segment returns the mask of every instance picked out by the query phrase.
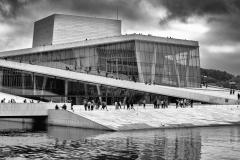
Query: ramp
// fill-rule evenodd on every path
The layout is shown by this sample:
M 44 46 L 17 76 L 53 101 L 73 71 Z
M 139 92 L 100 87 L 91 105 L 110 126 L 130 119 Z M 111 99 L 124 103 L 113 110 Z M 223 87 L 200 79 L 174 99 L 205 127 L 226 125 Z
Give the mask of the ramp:
M 111 110 L 107 111 L 103 110 L 85 111 L 74 112 L 59 110 L 50 110 L 49 115 L 49 119 L 48 123 L 54 125 L 58 125 L 75 127 L 93 129 L 120 131 L 132 130 L 147 129 L 168 128 L 189 127 L 210 126 L 225 125 L 229 125 L 240 124 L 240 107 L 233 105 L 200 105 L 198 106 L 194 106 L 194 108 L 177 108 L 177 109 L 173 106 L 167 109 L 155 109 L 151 108 L 145 109 L 141 108 L 137 109 L 135 105 L 135 110 Z
M 82 128 L 93 129 L 105 130 L 114 131 L 115 129 L 110 126 L 102 125 L 102 124 L 95 121 L 87 118 L 88 117 L 79 116 L 79 115 L 66 110 L 49 110 L 48 113 L 48 124 L 51 125 L 63 126 L 74 127 Z
M 158 85 L 147 85 L 143 83 L 133 82 L 132 81 L 120 80 L 115 79 L 101 76 L 93 75 L 66 70 L 59 69 L 42 66 L 15 62 L 3 60 L 0 60 L 0 66 L 10 68 L 26 71 L 30 72 L 59 77 L 66 79 L 78 80 L 80 81 L 87 82 L 95 84 L 100 84 L 115 87 L 123 88 L 138 91 L 157 94 L 169 96 L 174 97 L 190 99 L 197 101 L 210 103 L 215 104 L 237 104 L 237 96 L 234 96 L 223 93 L 221 91 L 207 92 L 203 90 L 199 90 L 186 88 L 181 88 L 173 87 Z

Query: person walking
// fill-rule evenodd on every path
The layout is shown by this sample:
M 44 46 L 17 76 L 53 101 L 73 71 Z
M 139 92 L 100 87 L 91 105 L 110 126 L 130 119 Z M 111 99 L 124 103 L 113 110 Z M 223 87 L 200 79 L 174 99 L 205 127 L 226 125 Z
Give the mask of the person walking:
M 160 101 L 161 107 L 163 110 L 164 108 L 164 101 L 162 100 Z
M 118 104 L 117 100 L 114 104 L 115 106 L 115 110 L 118 110 Z
M 98 100 L 96 104 L 96 109 L 98 110 L 99 109 L 101 104 L 100 100 Z
M 63 110 L 66 110 L 67 108 L 66 104 L 64 103 L 62 107 Z
M 135 110 L 134 107 L 133 101 L 132 99 L 130 103 L 131 109 Z
M 158 108 L 157 107 L 157 100 L 155 98 L 153 105 L 154 105 L 154 109 Z
M 55 106 L 55 110 L 59 110 L 59 108 L 57 104 Z
M 121 107 L 121 101 L 118 101 L 117 104 L 119 109 L 123 109 Z
M 104 100 L 102 103 L 102 107 L 103 111 L 105 109 L 108 111 L 106 102 Z
M 87 110 L 87 101 L 88 100 L 84 99 L 83 103 L 85 110 L 86 112 Z
M 1 100 L 1 103 L 5 103 L 6 98 L 5 100 L 5 98 Z
M 87 104 L 88 109 L 90 112 L 91 108 L 91 101 L 89 100 Z
M 183 108 L 183 103 L 184 103 L 182 98 L 180 101 L 180 107 Z
M 192 109 L 193 107 L 193 100 L 190 100 L 190 105 Z
M 157 109 L 160 109 L 160 101 L 161 100 L 157 99 Z
M 126 101 L 127 110 L 131 109 L 130 108 L 130 105 L 129 98 L 127 98 Z
M 142 103 L 143 103 L 143 108 L 145 109 L 146 104 L 146 100 L 144 99 Z
M 95 105 L 95 101 L 93 99 L 91 102 L 91 110 L 94 110 Z
M 178 108 L 179 104 L 179 100 L 177 98 L 176 100 L 176 108 Z

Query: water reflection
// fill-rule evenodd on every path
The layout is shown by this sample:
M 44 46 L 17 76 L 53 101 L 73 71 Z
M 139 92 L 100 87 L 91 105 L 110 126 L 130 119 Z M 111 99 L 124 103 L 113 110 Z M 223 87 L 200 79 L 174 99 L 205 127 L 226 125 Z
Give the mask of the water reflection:
M 233 159 L 240 156 L 240 127 L 236 126 L 228 127 L 220 127 L 185 129 L 176 129 L 158 130 L 142 131 L 120 132 L 111 132 L 91 130 L 72 128 L 51 126 L 47 128 L 47 131 L 40 131 L 32 130 L 27 126 L 22 126 L 23 131 L 10 134 L 6 133 L 6 128 L 0 132 L 0 158 L 27 158 L 34 159 L 38 158 L 53 159 L 58 159 L 62 158 L 71 159 L 148 159 L 163 159 L 170 160 L 174 159 L 181 160 L 218 159 Z M 21 128 L 21 124 L 17 124 L 10 126 L 19 129 Z M 0 123 L 2 128 L 4 123 Z
M 102 134 L 108 133 L 110 132 L 98 130 L 85 129 L 77 128 L 68 127 L 54 126 L 48 126 L 47 131 L 48 136 L 59 139 L 60 140 L 72 140 L 70 141 L 85 139 L 90 137 L 94 137 L 94 136 Z
M 159 130 L 143 131 L 125 132 L 121 132 L 101 135 L 94 137 L 95 140 L 103 141 L 107 141 L 106 146 L 113 149 L 115 148 L 117 149 L 112 152 L 116 153 L 120 151 L 127 152 L 135 158 L 146 159 L 151 158 L 174 159 L 188 159 L 195 160 L 200 159 L 201 147 L 201 138 L 199 130 L 189 129 L 181 129 L 177 130 Z M 119 156 L 124 156 L 123 154 Z

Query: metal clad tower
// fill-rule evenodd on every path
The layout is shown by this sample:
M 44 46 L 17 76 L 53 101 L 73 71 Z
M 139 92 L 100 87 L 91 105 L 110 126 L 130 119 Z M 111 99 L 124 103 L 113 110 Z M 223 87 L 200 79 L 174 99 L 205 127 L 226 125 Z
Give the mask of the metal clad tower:
M 33 48 L 34 47 L 48 45 L 57 44 L 68 43 L 85 40 L 102 38 L 106 37 L 119 36 L 121 35 L 121 20 L 107 19 L 101 18 L 87 17 L 67 15 L 55 14 L 40 20 L 34 23 Z

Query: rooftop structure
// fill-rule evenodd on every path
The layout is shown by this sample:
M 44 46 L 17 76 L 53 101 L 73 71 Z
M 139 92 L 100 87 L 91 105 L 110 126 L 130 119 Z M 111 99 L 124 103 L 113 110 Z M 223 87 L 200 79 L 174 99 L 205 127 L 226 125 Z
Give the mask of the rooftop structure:
M 119 20 L 108 19 L 78 16 L 66 15 L 58 14 L 54 14 L 50 16 L 42 19 L 34 23 L 33 46 L 33 47 L 49 45 L 56 44 L 61 44 L 73 42 L 80 41 L 88 39 L 95 39 L 104 37 L 108 37 L 117 36 L 121 35 L 121 21 Z

